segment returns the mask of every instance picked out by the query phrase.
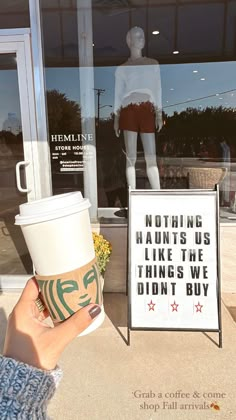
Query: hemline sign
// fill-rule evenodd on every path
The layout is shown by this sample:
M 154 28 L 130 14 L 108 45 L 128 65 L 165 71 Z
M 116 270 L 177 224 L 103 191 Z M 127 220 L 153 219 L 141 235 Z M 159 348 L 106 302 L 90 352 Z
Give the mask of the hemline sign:
M 129 326 L 131 330 L 137 329 L 217 331 L 221 333 L 220 302 L 220 282 L 218 254 L 219 250 L 218 236 L 219 228 L 218 203 L 218 190 L 129 190 L 129 277 L 128 281 L 129 301 Z
M 93 134 L 89 133 L 83 134 L 51 134 L 50 139 L 50 144 L 51 160 L 52 168 L 54 173 L 76 173 L 84 171 L 84 167 L 86 162 L 93 158 L 93 154 L 91 152 L 91 145 L 93 141 Z

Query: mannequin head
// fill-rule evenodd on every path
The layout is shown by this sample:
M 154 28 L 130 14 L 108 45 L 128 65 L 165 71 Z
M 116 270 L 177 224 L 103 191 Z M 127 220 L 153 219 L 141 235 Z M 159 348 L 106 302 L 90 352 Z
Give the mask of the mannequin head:
M 128 32 L 126 37 L 126 41 L 128 46 L 131 51 L 134 49 L 138 50 L 142 50 L 144 48 L 145 42 L 145 37 L 143 29 L 139 27 L 135 26 L 136 27 L 132 27 Z

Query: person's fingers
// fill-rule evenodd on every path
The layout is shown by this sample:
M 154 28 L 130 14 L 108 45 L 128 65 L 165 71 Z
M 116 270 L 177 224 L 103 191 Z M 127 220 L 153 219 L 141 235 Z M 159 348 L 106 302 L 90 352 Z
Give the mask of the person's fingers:
M 66 320 L 58 325 L 52 330 L 52 334 L 54 334 L 56 340 L 60 342 L 63 348 L 71 341 L 87 328 L 100 313 L 102 308 L 98 305 L 90 304 L 76 312 L 76 313 Z
M 50 316 L 48 309 L 46 308 L 42 311 L 40 312 L 37 307 L 36 305 L 36 316 L 38 320 L 42 321 L 46 319 Z
M 42 295 L 40 291 L 39 292 L 38 298 L 40 298 L 40 300 L 44 303 L 43 295 Z
M 39 291 L 39 287 L 35 278 L 33 276 L 32 278 L 28 280 L 26 285 L 21 295 L 19 302 L 22 301 L 33 301 L 37 299 L 38 297 Z

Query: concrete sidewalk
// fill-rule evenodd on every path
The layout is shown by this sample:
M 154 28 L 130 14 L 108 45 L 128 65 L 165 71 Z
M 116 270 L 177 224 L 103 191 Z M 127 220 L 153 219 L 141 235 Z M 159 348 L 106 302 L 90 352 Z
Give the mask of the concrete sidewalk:
M 64 372 L 64 377 L 49 407 L 49 415 L 55 420 L 97 419 L 102 420 L 143 420 L 147 419 L 176 420 L 181 419 L 192 420 L 224 419 L 236 419 L 236 377 L 235 373 L 236 357 L 236 325 L 227 307 L 232 308 L 236 307 L 236 295 L 226 293 L 222 297 L 223 349 L 218 348 L 218 333 L 182 332 L 131 332 L 131 347 L 126 346 L 127 331 L 126 324 L 126 296 L 121 294 L 105 294 L 106 319 L 103 326 L 88 336 L 77 338 L 66 350 L 61 358 L 60 365 Z M 14 293 L 0 295 L 1 305 L 0 319 L 1 331 L 5 324 L 6 316 L 14 305 L 19 295 Z M 0 350 L 3 341 L 1 333 Z

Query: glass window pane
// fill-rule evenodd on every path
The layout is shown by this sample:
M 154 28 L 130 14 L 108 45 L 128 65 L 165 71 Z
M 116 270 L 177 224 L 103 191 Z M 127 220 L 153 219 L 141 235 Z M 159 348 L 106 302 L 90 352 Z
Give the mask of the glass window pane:
M 29 0 L 9 0 L 5 1 L 0 1 L 0 29 L 15 28 L 23 28 L 30 27 L 29 10 Z
M 224 33 L 224 4 L 217 3 L 209 4 L 204 4 L 186 5 L 179 7 L 178 16 L 178 38 L 177 42 L 178 48 L 183 54 L 198 54 L 202 56 L 206 56 L 209 54 L 219 55 L 221 53 Z
M 32 273 L 32 263 L 19 226 L 14 226 L 15 216 L 19 211 L 19 205 L 26 201 L 25 194 L 20 193 L 16 186 L 16 180 L 15 169 L 17 162 L 24 160 L 22 131 L 21 118 L 18 83 L 16 54 L 0 54 L 0 94 L 1 98 L 0 111 L 0 209 L 0 274 L 19 274 Z M 23 183 L 24 171 L 20 176 Z
M 84 112 L 90 112 L 90 124 L 95 125 L 95 131 L 90 130 L 96 141 L 96 157 L 97 179 L 89 182 L 97 182 L 99 208 L 113 208 L 112 215 L 124 215 L 123 208 L 127 206 L 127 186 L 130 182 L 129 173 L 135 175 L 136 188 L 150 188 L 152 184 L 152 170 L 157 164 L 161 188 L 188 188 L 192 181 L 189 168 L 200 168 L 196 176 L 206 176 L 202 188 L 221 180 L 221 206 L 231 211 L 235 198 L 236 187 L 234 177 L 235 142 L 233 138 L 235 105 L 235 43 L 234 28 L 236 1 L 227 2 L 210 0 L 205 2 L 189 1 L 170 1 L 154 0 L 147 2 L 140 0 L 110 2 L 97 0 L 92 0 L 92 10 L 87 11 L 84 28 L 81 17 L 84 12 L 80 7 L 81 2 L 61 0 L 50 7 L 46 1 L 42 2 L 43 25 L 45 49 L 46 83 L 48 99 L 50 140 L 51 144 L 54 193 L 84 187 L 84 167 L 81 172 L 61 170 L 64 160 L 79 166 L 79 159 L 74 150 L 59 149 L 61 154 L 56 155 L 55 145 L 71 146 L 73 140 L 63 137 L 58 142 L 52 141 L 54 135 L 71 136 L 91 133 L 84 130 Z M 116 109 L 116 81 L 117 69 L 122 69 L 123 82 L 126 86 L 125 100 L 126 106 L 132 104 L 131 95 L 134 103 L 151 102 L 158 105 L 155 111 L 155 124 L 161 124 L 161 112 L 156 112 L 162 108 L 163 126 L 159 133 L 155 128 L 146 133 L 147 127 L 127 129 L 120 125 L 120 137 L 116 136 L 114 128 Z M 140 77 L 141 70 L 137 65 L 125 72 L 124 68 L 134 57 L 127 40 L 128 30 L 136 26 L 140 27 L 144 34 L 143 47 L 139 50 L 143 74 L 148 74 L 149 64 L 159 66 L 161 83 L 154 85 L 154 76 Z M 131 157 L 125 131 L 132 131 L 137 138 L 137 149 Z M 68 105 L 74 109 L 74 118 L 67 118 L 63 114 Z M 67 105 L 62 113 L 59 103 L 60 96 Z M 151 143 L 154 147 L 151 161 L 147 153 Z M 150 141 L 145 143 L 143 134 L 149 134 Z M 81 148 L 81 160 L 85 155 L 85 149 Z M 226 168 L 227 175 L 223 178 L 222 168 Z M 154 98 L 161 97 L 162 103 Z M 134 87 L 134 79 L 139 81 Z
M 159 139 L 160 157 L 159 169 L 165 178 L 176 178 L 182 174 L 189 176 L 189 183 L 191 188 L 214 188 L 214 183 L 222 181 L 220 194 L 221 206 L 229 208 L 233 204 L 236 187 L 235 168 L 235 142 L 234 138 L 236 103 L 236 90 L 234 80 L 234 76 L 236 69 L 236 62 L 220 62 L 218 63 L 203 63 L 168 65 L 163 65 L 161 69 L 163 86 L 163 107 L 165 124 L 164 129 Z M 225 173 L 222 169 L 223 167 L 227 172 L 224 178 Z

